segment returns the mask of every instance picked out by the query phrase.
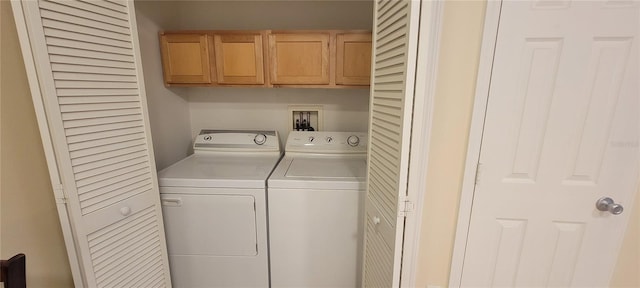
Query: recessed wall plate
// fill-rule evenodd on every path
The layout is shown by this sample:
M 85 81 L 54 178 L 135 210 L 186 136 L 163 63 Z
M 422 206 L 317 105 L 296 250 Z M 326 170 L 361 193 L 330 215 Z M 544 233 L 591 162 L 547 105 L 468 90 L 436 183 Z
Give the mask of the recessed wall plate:
M 300 130 L 301 131 L 309 131 L 311 126 L 314 131 L 321 131 L 324 129 L 323 124 L 323 105 L 289 105 L 288 108 L 289 113 L 288 126 L 290 127 L 290 131 Z

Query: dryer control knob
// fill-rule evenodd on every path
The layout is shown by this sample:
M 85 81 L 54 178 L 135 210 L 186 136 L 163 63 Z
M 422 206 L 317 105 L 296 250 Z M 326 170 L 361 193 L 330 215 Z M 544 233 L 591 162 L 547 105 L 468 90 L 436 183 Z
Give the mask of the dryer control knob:
M 262 145 L 266 142 L 267 138 L 268 137 L 264 134 L 257 134 L 254 138 L 254 143 L 256 143 L 258 145 Z
M 326 139 L 327 143 L 331 143 L 333 140 L 334 139 L 330 136 L 326 137 Z
M 348 137 L 347 142 L 350 146 L 354 147 L 358 146 L 360 141 L 359 137 L 355 135 L 352 135 Z
M 310 143 L 314 141 L 316 139 L 312 136 L 311 135 L 308 139 L 308 140 Z

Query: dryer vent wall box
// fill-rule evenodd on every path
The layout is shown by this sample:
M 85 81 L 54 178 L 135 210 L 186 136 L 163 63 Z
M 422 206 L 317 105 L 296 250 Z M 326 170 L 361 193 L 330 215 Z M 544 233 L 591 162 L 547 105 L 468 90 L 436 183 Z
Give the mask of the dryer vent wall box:
M 161 171 L 158 175 L 172 281 L 173 287 L 269 287 L 267 234 L 266 181 L 281 157 L 279 138 L 276 131 L 254 131 L 202 130 L 195 139 L 194 154 Z
M 290 105 L 288 110 L 289 110 L 289 122 L 290 131 L 319 131 L 323 130 L 323 109 L 322 105 Z

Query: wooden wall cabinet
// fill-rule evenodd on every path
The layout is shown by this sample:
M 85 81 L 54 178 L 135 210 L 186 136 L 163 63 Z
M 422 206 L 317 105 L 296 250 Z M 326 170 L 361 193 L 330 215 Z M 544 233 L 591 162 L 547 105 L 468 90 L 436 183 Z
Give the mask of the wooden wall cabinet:
M 371 33 L 355 33 L 351 34 L 336 34 L 336 79 L 335 81 L 337 85 L 370 85 L 372 43 Z
M 275 33 L 269 35 L 270 78 L 272 84 L 291 85 L 321 85 L 330 83 L 329 57 L 330 51 L 329 43 L 330 37 L 330 33 Z
M 200 34 L 161 34 L 161 47 L 165 84 L 206 84 L 215 82 L 215 76 L 212 72 L 212 54 L 213 48 L 211 36 L 204 33 Z
M 214 34 L 215 65 L 217 74 L 217 84 L 248 84 L 250 85 L 265 84 L 263 37 L 262 33 L 259 32 L 255 33 L 244 33 Z
M 243 86 L 336 88 L 368 86 L 370 82 L 372 43 L 370 32 L 351 30 L 298 30 L 276 31 L 265 30 L 253 31 L 181 31 L 161 33 L 162 59 L 166 86 Z

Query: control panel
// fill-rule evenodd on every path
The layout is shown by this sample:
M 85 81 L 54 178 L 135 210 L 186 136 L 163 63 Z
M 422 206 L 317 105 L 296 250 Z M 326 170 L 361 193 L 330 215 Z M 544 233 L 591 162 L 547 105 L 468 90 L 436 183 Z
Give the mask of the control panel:
M 288 152 L 315 153 L 366 153 L 367 151 L 368 134 L 365 132 L 336 132 L 314 131 L 291 131 L 287 140 L 285 151 Z
M 196 136 L 193 147 L 195 152 L 202 151 L 280 151 L 279 137 L 277 131 L 240 130 L 208 130 L 203 130 Z

